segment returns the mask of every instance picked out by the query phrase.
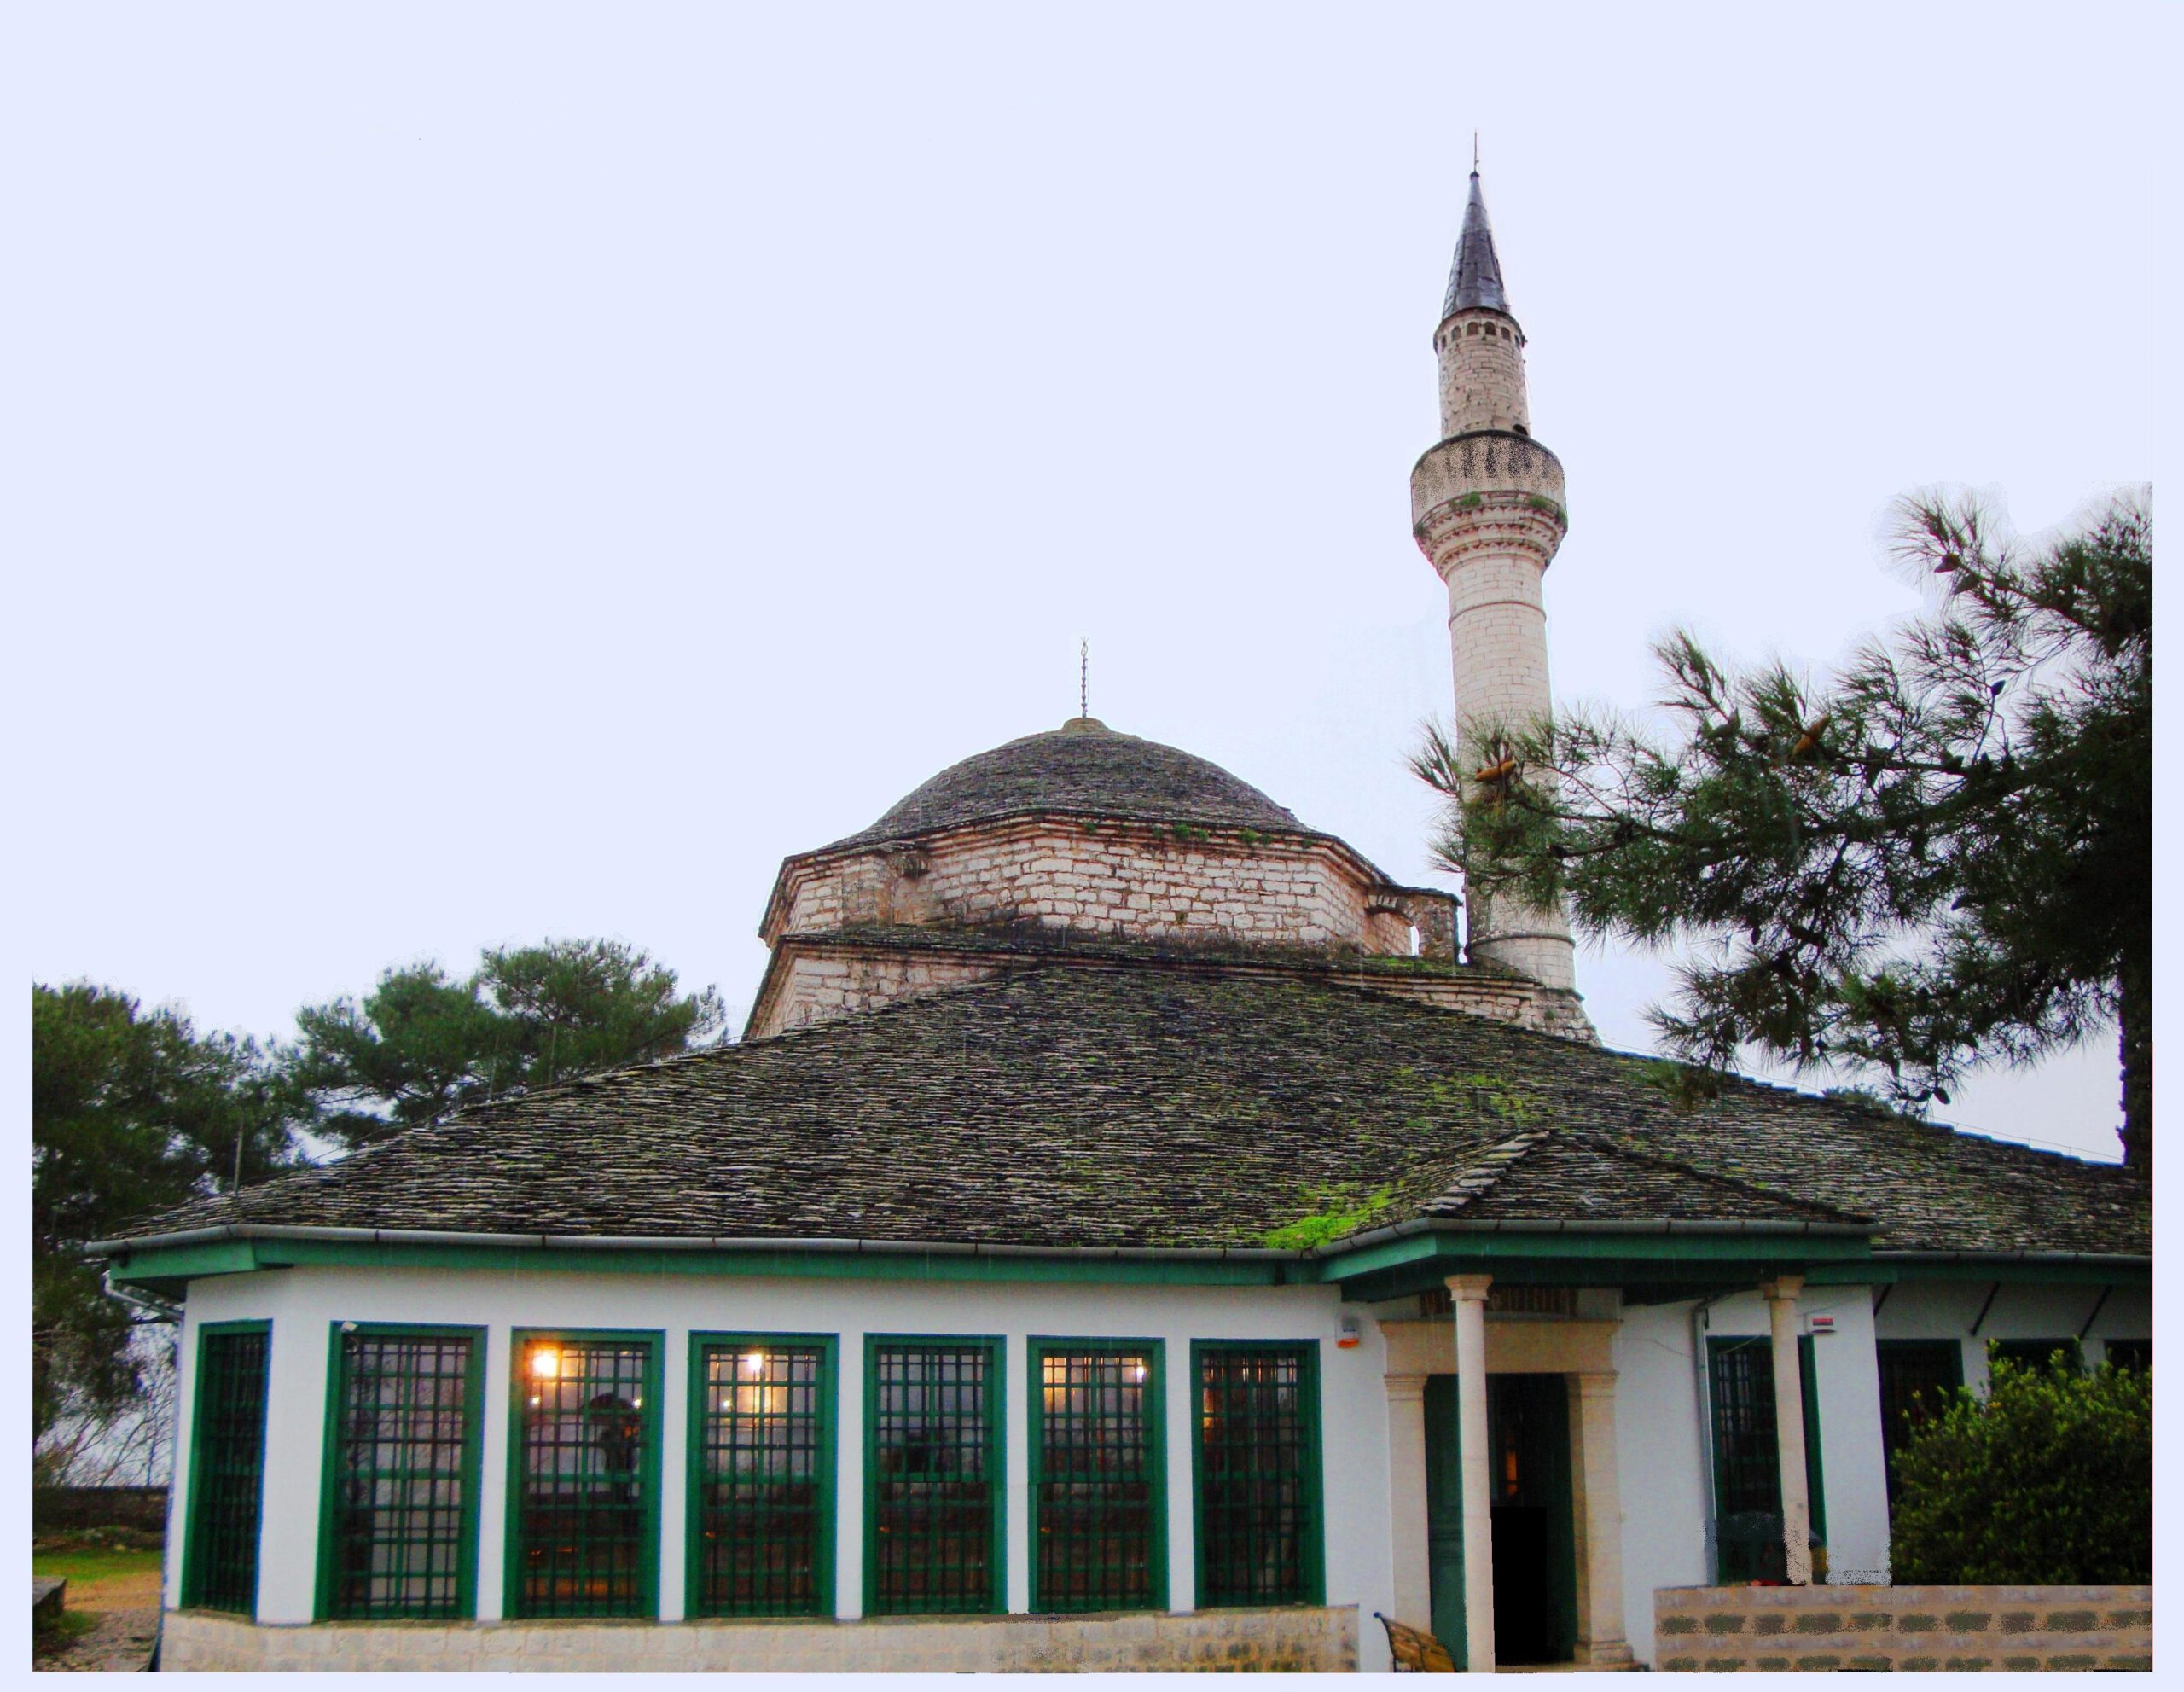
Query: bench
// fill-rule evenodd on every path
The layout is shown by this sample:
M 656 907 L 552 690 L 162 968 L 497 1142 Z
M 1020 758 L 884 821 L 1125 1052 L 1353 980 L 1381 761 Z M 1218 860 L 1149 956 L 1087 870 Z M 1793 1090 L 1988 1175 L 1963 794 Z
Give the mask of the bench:
M 1397 1672 L 1456 1672 L 1449 1651 L 1430 1632 L 1403 1624 L 1375 1611 L 1375 1619 L 1380 1620 L 1385 1629 Z

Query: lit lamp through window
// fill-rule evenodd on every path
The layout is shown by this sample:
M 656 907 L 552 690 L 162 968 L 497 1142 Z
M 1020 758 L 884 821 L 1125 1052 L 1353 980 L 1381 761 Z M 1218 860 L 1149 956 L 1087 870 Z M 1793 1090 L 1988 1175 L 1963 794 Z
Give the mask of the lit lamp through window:
M 529 1350 L 528 1371 L 535 1382 L 550 1381 L 558 1376 L 560 1359 L 558 1351 L 549 1346 L 537 1346 Z M 529 1397 L 529 1407 L 538 1408 L 542 1402 L 541 1395 L 535 1393 Z

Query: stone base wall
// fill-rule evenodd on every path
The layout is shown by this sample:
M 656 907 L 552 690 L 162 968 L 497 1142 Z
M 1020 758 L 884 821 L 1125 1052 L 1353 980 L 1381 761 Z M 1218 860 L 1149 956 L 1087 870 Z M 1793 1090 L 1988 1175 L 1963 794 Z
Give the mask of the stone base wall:
M 793 1028 L 878 1009 L 896 1000 L 973 984 L 1000 973 L 1007 965 L 1000 961 L 950 953 L 836 948 L 825 956 L 800 951 L 789 956 L 778 980 L 769 980 L 767 997 L 756 1009 L 744 1036 L 746 1039 L 765 1038 Z
M 1408 953 L 1411 917 L 1396 906 L 1428 890 L 1388 889 L 1363 861 L 1329 838 L 1265 834 L 1248 830 L 1037 817 L 970 827 L 903 846 L 788 859 L 762 927 L 763 939 L 867 924 L 968 927 L 1030 923 L 1100 936 L 1350 947 L 1380 955 Z
M 1324 1608 L 1228 1609 L 1196 1613 L 1067 1617 L 888 1618 L 851 1622 L 754 1621 L 644 1622 L 344 1623 L 268 1627 L 206 1612 L 167 1612 L 163 1621 L 160 1668 L 175 1671 L 859 1672 L 1355 1672 L 1357 1668 L 1358 1610 L 1345 1606 Z
M 1659 1589 L 1655 1592 L 1655 1669 L 1665 1672 L 1718 1671 L 1881 1670 L 1922 1671 L 2152 1670 L 2152 1586 L 1817 1586 L 1803 1588 L 1702 1587 Z
M 1107 968 L 1129 966 L 1128 955 L 897 946 L 816 935 L 787 935 L 779 943 L 743 1036 L 753 1040 L 881 1007 L 897 1000 L 971 985 L 1008 971 L 1033 967 Z M 1500 1020 L 1585 1044 L 1599 1043 L 1577 994 L 1481 971 L 1458 975 L 1345 967 L 1346 960 L 1332 956 L 1323 963 L 1256 964 L 1245 959 L 1210 956 L 1203 958 L 1170 957 L 1168 967 L 1225 974 L 1300 974 L 1327 983 Z

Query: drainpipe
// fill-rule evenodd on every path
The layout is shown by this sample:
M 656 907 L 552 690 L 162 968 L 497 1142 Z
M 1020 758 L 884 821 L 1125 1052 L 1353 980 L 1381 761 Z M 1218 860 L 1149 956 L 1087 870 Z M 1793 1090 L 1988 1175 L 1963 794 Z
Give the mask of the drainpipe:
M 1731 1294 L 1721 1294 L 1695 1302 L 1691 1315 L 1691 1335 L 1699 1460 L 1704 1552 L 1706 1580 L 1710 1583 L 1718 1579 L 1718 1550 L 1714 1490 L 1711 1395 L 1706 1342 L 1709 1324 L 1707 1313 L 1711 1305 Z

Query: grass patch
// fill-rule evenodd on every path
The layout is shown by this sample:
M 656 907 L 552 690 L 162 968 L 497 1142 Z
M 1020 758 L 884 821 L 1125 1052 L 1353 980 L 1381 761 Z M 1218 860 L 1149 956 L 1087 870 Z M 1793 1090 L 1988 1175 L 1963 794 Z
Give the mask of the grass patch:
M 91 1633 L 98 1625 L 95 1615 L 65 1609 L 53 1625 L 38 1630 L 33 1636 L 35 1652 L 40 1654 L 55 1654 L 64 1652 Z
M 33 1552 L 33 1574 L 61 1578 L 69 1582 L 68 1602 L 78 1598 L 84 1589 L 107 1581 L 156 1574 L 161 1567 L 162 1553 L 157 1550 L 102 1548 Z

